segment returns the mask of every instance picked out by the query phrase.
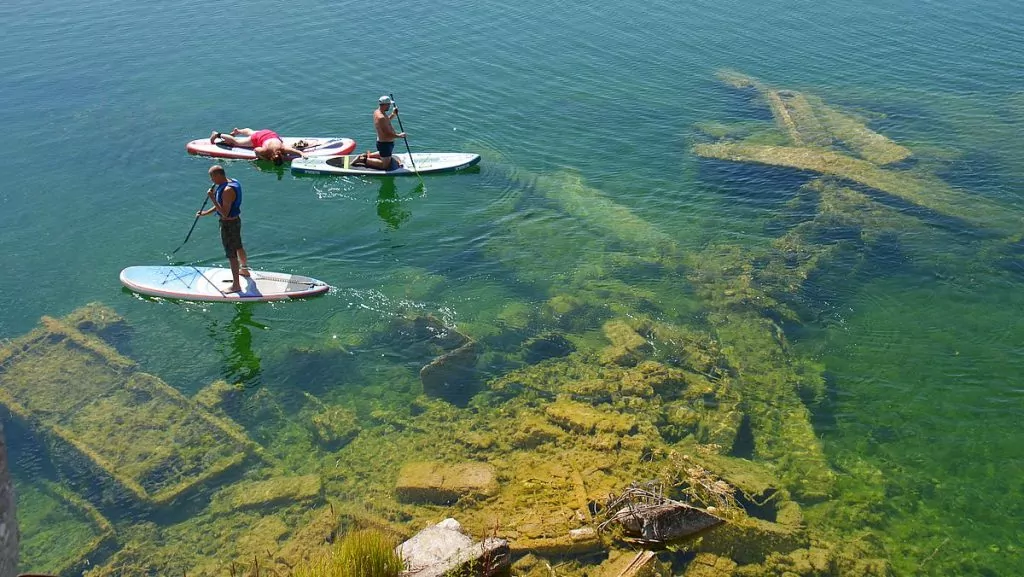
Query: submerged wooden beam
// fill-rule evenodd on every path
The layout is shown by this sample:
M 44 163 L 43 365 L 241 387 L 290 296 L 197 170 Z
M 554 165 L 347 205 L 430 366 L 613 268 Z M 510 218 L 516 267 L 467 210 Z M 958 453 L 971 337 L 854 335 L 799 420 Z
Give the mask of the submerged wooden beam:
M 138 371 L 136 364 L 99 339 L 59 320 L 44 316 L 41 327 L 0 349 L 0 403 L 56 445 L 61 466 L 79 468 L 102 484 L 109 480 L 143 504 L 160 506 L 169 503 L 187 491 L 241 464 L 246 458 L 260 451 L 238 426 L 212 414 L 153 375 Z
M 980 228 L 994 228 L 1007 231 L 1018 230 L 1024 222 L 1023 218 L 981 198 L 957 192 L 936 177 L 884 169 L 872 163 L 825 149 L 817 148 L 757 145 L 741 143 L 719 142 L 694 145 L 692 150 L 696 155 L 707 158 L 791 168 L 842 178 L 888 194 L 940 214 L 965 220 Z

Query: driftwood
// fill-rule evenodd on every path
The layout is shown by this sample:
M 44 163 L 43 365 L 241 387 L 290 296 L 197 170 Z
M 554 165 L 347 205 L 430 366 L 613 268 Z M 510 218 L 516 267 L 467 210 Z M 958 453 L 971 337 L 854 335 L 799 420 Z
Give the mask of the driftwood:
M 725 520 L 700 507 L 667 498 L 663 494 L 660 485 L 653 483 L 646 486 L 632 485 L 624 491 L 622 495 L 609 500 L 606 511 L 614 511 L 609 518 L 598 527 L 602 530 L 614 524 L 622 528 L 628 540 L 635 543 L 660 545 L 679 540 L 724 523 Z

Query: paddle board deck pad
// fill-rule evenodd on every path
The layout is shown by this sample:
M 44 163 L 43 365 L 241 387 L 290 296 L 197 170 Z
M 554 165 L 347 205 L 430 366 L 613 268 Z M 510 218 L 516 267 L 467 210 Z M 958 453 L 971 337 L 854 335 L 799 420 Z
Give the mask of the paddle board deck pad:
M 174 299 L 198 301 L 228 301 L 232 302 L 267 301 L 303 298 L 325 293 L 331 286 L 313 278 L 285 273 L 264 272 L 252 270 L 249 277 L 240 277 L 241 292 L 232 293 L 224 292 L 231 286 L 232 278 L 230 269 L 217 267 L 177 266 L 130 266 L 120 272 L 120 281 L 126 288 L 141 294 Z
M 285 145 L 300 149 L 309 156 L 332 156 L 349 154 L 355 150 L 356 143 L 353 139 L 328 137 L 280 137 Z M 231 146 L 219 141 L 215 144 L 211 144 L 209 138 L 193 140 L 186 145 L 187 152 L 198 155 L 223 158 L 255 160 L 256 156 L 252 148 Z
M 386 171 L 359 166 L 352 166 L 352 161 L 357 157 L 352 155 L 336 156 L 328 158 L 307 158 L 294 160 L 291 165 L 291 172 L 301 174 L 324 174 L 374 176 L 388 176 L 422 174 L 457 171 L 474 166 L 480 162 L 480 155 L 471 153 L 413 153 L 412 157 L 415 161 L 415 172 L 408 153 L 392 155 L 401 162 L 401 166 Z

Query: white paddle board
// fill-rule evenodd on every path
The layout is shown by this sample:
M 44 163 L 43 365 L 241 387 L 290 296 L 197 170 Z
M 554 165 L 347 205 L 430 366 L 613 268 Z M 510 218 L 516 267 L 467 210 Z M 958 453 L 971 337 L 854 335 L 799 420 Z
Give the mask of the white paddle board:
M 331 286 L 313 278 L 285 273 L 264 272 L 252 270 L 249 277 L 240 277 L 241 292 L 227 293 L 233 279 L 229 268 L 186 266 L 130 266 L 120 272 L 120 281 L 124 286 L 137 293 L 166 298 L 197 301 L 230 301 L 234 302 L 257 301 L 267 301 L 302 298 L 325 293 Z
M 401 162 L 401 166 L 387 171 L 351 165 L 356 156 L 348 155 L 341 156 L 297 159 L 292 162 L 291 169 L 294 174 L 324 174 L 374 176 L 389 176 L 421 174 L 456 171 L 472 167 L 480 162 L 480 155 L 471 153 L 413 153 L 412 158 L 415 162 L 415 172 L 408 153 L 392 155 Z
M 356 142 L 349 138 L 321 137 L 280 137 L 285 145 L 301 149 L 306 154 L 310 156 L 331 156 L 348 154 L 355 150 Z M 186 146 L 186 150 L 192 154 L 222 158 L 255 160 L 256 156 L 252 148 L 230 146 L 220 141 L 215 144 L 211 144 L 209 138 L 192 140 Z M 307 146 L 301 147 L 295 146 L 304 142 Z

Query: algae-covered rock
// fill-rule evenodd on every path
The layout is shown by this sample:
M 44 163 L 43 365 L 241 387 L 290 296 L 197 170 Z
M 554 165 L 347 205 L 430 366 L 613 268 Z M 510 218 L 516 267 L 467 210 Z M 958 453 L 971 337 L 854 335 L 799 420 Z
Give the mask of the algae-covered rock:
M 340 516 L 334 505 L 323 506 L 311 520 L 297 531 L 274 556 L 275 562 L 286 567 L 295 567 L 301 562 L 310 560 L 327 545 L 333 542 L 339 530 Z
M 539 416 L 528 412 L 519 419 L 519 425 L 510 438 L 512 446 L 518 449 L 534 449 L 545 443 L 552 443 L 565 436 L 564 432 Z
M 575 346 L 572 343 L 559 333 L 545 333 L 528 339 L 523 346 L 525 352 L 524 357 L 526 361 L 532 365 L 547 359 L 567 356 L 575 350 Z
M 20 558 L 23 569 L 58 575 L 79 574 L 90 565 L 101 561 L 112 552 L 114 544 L 114 527 L 93 505 L 60 485 L 36 478 L 31 481 L 19 482 L 17 487 L 19 508 L 18 526 L 22 532 L 20 546 Z
M 244 386 L 233 385 L 222 379 L 219 379 L 206 386 L 193 396 L 193 400 L 198 404 L 211 411 L 222 412 L 237 408 L 237 404 L 241 401 L 244 390 Z
M 437 462 L 413 462 L 405 465 L 400 472 L 395 487 L 396 494 L 401 501 L 411 503 L 427 503 L 449 505 L 464 497 L 483 498 L 493 496 L 498 490 L 495 467 L 486 463 L 462 463 L 453 465 Z
M 669 567 L 659 561 L 654 552 L 646 550 L 637 552 L 629 551 L 612 550 L 607 560 L 602 563 L 595 571 L 594 576 L 599 577 L 668 577 L 672 574 Z
M 807 546 L 809 542 L 808 535 L 803 530 L 774 523 L 751 517 L 732 520 L 713 529 L 702 535 L 700 550 L 727 557 L 740 564 L 759 563 L 773 553 L 786 553 Z
M 636 365 L 643 357 L 651 352 L 652 348 L 651 344 L 642 336 L 627 322 L 623 320 L 613 320 L 604 324 L 602 328 L 605 335 L 612 344 L 601 353 L 601 363 L 606 364 L 614 364 L 626 366 Z
M 697 554 L 694 558 L 687 566 L 683 577 L 727 577 L 732 575 L 738 564 L 727 557 L 723 557 L 709 553 L 702 552 Z
M 322 446 L 330 451 L 338 450 L 352 440 L 361 430 L 357 414 L 352 410 L 339 406 L 325 406 L 322 410 L 313 415 L 310 422 L 315 440 Z
M 320 499 L 322 491 L 322 484 L 319 475 L 308 475 L 297 477 L 283 476 L 261 481 L 243 482 L 228 486 L 214 496 L 211 508 L 216 511 L 227 511 L 265 507 L 285 502 L 297 502 Z
M 627 434 L 634 430 L 636 424 L 633 418 L 614 412 L 602 410 L 568 400 L 562 399 L 545 406 L 545 413 L 552 422 L 567 430 L 589 435 L 598 432 L 606 432 L 621 435 Z
M 458 348 L 436 358 L 420 370 L 420 378 L 423 384 L 424 392 L 429 395 L 450 400 L 454 402 L 464 401 L 471 386 L 475 381 L 475 366 L 478 353 L 478 347 L 475 341 L 468 341 Z

